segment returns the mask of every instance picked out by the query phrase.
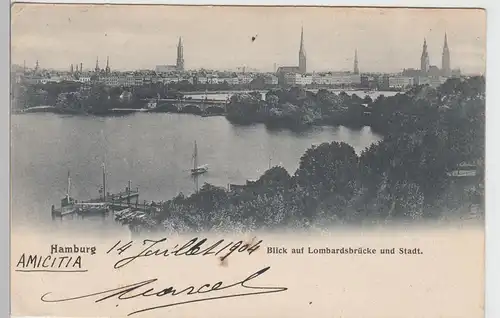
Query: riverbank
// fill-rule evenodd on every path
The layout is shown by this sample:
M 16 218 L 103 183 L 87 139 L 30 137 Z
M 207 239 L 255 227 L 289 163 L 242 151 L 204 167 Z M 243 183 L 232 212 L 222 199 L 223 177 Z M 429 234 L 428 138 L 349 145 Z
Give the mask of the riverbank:
M 278 227 L 307 227 L 320 221 L 326 224 L 357 224 L 371 220 L 399 222 L 413 222 L 425 219 L 434 220 L 444 218 L 443 212 L 468 213 L 466 207 L 474 206 L 479 215 L 483 214 L 484 186 L 484 78 L 474 78 L 467 81 L 449 81 L 437 90 L 421 87 L 403 95 L 398 95 L 393 98 L 381 98 L 372 104 L 372 122 L 385 125 L 386 134 L 382 141 L 371 146 L 358 155 L 350 145 L 340 142 L 329 142 L 309 148 L 300 159 L 298 169 L 292 174 L 282 167 L 276 166 L 266 171 L 255 181 L 226 189 L 205 183 L 199 191 L 189 196 L 181 194 L 165 202 L 159 213 L 149 216 L 147 224 L 137 219 L 131 225 L 136 230 L 201 231 L 271 229 Z M 299 96 L 295 93 L 280 96 L 278 91 L 276 107 L 284 100 L 294 98 L 299 106 L 289 107 L 299 115 L 304 104 L 323 99 L 332 103 L 315 104 L 319 108 L 330 105 L 332 110 L 341 112 L 337 99 L 324 92 L 314 96 Z M 248 106 L 241 115 L 261 115 L 262 104 L 251 97 L 243 96 L 231 102 Z M 456 177 L 449 173 L 466 161 L 475 167 L 474 173 L 468 178 Z M 340 103 L 353 101 L 341 95 Z M 344 114 L 353 115 L 347 110 Z M 357 117 L 345 116 L 350 119 Z

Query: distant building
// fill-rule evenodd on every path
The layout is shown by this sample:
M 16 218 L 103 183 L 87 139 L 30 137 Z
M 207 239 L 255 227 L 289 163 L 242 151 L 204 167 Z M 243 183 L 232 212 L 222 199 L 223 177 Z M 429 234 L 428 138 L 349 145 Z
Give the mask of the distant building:
M 177 57 L 176 66 L 178 71 L 184 71 L 184 65 L 183 50 L 183 46 L 182 39 L 180 36 L 177 48 Z
M 177 65 L 157 65 L 155 69 L 156 72 L 160 74 L 165 73 L 169 73 L 176 72 L 177 70 Z
M 443 47 L 442 58 L 442 75 L 446 77 L 450 77 L 451 75 L 450 57 L 450 53 L 447 40 L 447 34 L 445 33 L 444 43 Z
M 304 42 L 303 26 L 301 29 L 301 34 L 299 50 L 299 66 L 280 66 L 276 72 L 278 79 L 279 84 L 285 84 L 285 74 L 291 73 L 306 74 L 307 70 L 307 60 L 305 47 Z
M 44 80 L 43 76 L 35 75 L 29 76 L 29 75 L 24 77 L 24 82 L 28 84 L 42 84 L 42 83 Z
M 109 63 L 109 56 L 107 56 L 106 68 L 105 69 L 105 74 L 110 74 L 111 72 L 110 66 Z
M 354 58 L 354 62 L 353 73 L 355 74 L 359 74 L 358 57 L 357 50 L 356 48 Z
M 414 78 L 405 76 L 397 75 L 399 76 L 390 76 L 388 79 L 388 87 L 392 89 L 403 89 L 414 85 Z
M 361 85 L 361 75 L 348 72 L 331 72 L 329 73 L 321 73 L 313 74 L 313 83 L 320 86 L 342 86 Z
M 442 76 L 437 76 L 439 77 L 430 77 L 429 80 L 429 85 L 434 88 L 436 88 L 438 87 L 447 81 L 447 78 Z
M 96 73 L 100 73 L 99 60 L 98 56 L 96 59 L 96 65 L 94 69 L 95 74 Z
M 303 27 L 302 26 L 301 31 L 300 47 L 299 52 L 299 72 L 302 74 L 306 74 L 307 70 L 306 63 L 307 63 L 306 58 L 306 53 L 304 43 Z
M 238 77 L 234 76 L 236 77 L 226 77 L 220 78 L 220 79 L 222 83 L 226 82 L 229 85 L 234 86 L 232 85 L 237 85 L 239 84 L 239 80 Z
M 252 76 L 249 74 L 238 74 L 237 79 L 238 77 L 239 84 L 248 84 L 253 80 L 253 76 Z
M 430 66 L 427 72 L 427 76 L 430 77 L 440 77 L 442 73 L 440 69 L 437 66 L 433 65 L 431 66 Z
M 450 77 L 452 73 L 450 63 L 450 52 L 447 39 L 447 35 L 445 32 L 444 41 L 441 61 L 442 65 L 440 70 L 437 66 L 430 65 L 428 50 L 426 41 L 424 38 L 424 42 L 420 62 L 420 72 L 419 76 L 423 76 L 440 77 L 438 76 Z
M 282 66 L 278 68 L 277 72 L 278 74 L 293 73 L 300 73 L 300 70 L 298 66 Z
M 90 83 L 91 81 L 91 76 L 89 75 L 81 75 L 80 77 L 79 75 L 78 82 L 85 83 Z
M 402 73 L 403 76 L 412 77 L 419 77 L 421 74 L 420 70 L 411 68 L 407 69 L 404 69 Z
M 105 85 L 110 86 L 117 86 L 121 85 L 120 81 L 118 76 L 114 76 L 110 75 L 108 76 L 100 77 L 101 82 Z
M 384 75 L 386 74 L 377 77 L 377 86 L 379 90 L 385 90 L 390 88 L 389 85 L 389 75 Z
M 264 81 L 265 85 L 278 85 L 278 77 L 277 77 L 273 75 L 267 75 L 264 77 Z
M 419 85 L 430 85 L 431 81 L 431 79 L 429 77 L 421 76 L 417 78 L 416 79 L 416 83 L 414 84 Z
M 429 55 L 428 55 L 426 39 L 424 37 L 424 40 L 421 57 L 420 62 L 420 70 L 422 74 L 427 74 L 428 70 L 429 70 L 430 64 Z
M 313 82 L 313 77 L 309 75 L 305 75 L 296 73 L 288 73 L 286 74 L 285 75 L 285 84 L 289 86 L 304 86 L 311 85 Z
M 184 63 L 183 52 L 183 44 L 182 39 L 180 36 L 179 39 L 177 47 L 177 55 L 176 64 L 174 65 L 157 65 L 155 69 L 157 73 L 162 74 L 176 72 L 180 72 L 184 71 L 184 67 L 185 67 Z

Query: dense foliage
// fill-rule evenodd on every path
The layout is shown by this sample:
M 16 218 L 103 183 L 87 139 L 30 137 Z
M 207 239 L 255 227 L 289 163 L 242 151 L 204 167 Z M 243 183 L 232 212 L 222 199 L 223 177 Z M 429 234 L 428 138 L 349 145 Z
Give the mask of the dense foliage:
M 21 109 L 44 105 L 57 107 L 59 110 L 78 111 L 86 113 L 106 113 L 109 109 L 116 108 L 140 108 L 145 106 L 145 100 L 158 97 L 165 98 L 177 99 L 183 96 L 182 92 L 205 91 L 243 90 L 254 89 L 262 89 L 267 87 L 258 87 L 251 83 L 246 85 L 230 85 L 226 82 L 215 84 L 193 84 L 186 80 L 178 82 L 173 82 L 168 84 L 160 83 L 152 83 L 131 87 L 110 87 L 98 82 L 83 83 L 71 81 L 55 82 L 50 82 L 43 84 L 15 84 L 12 89 L 13 105 L 15 109 Z
M 390 97 L 380 97 L 372 101 L 342 94 L 337 96 L 326 91 L 310 94 L 298 89 L 270 92 L 264 103 L 255 95 L 236 95 L 231 102 L 230 118 L 247 121 L 264 120 L 264 111 L 278 118 L 303 122 L 305 118 L 320 118 L 327 121 L 352 121 L 358 124 L 360 119 L 384 131 L 384 139 L 357 155 L 352 147 L 344 143 L 332 142 L 313 146 L 303 154 L 298 168 L 292 176 L 283 167 L 274 167 L 265 172 L 259 179 L 235 190 L 229 190 L 206 184 L 197 192 L 187 197 L 182 194 L 164 203 L 159 212 L 149 218 L 146 228 L 176 231 L 191 230 L 247 230 L 285 226 L 305 227 L 320 224 L 326 226 L 333 223 L 386 222 L 392 220 L 416 220 L 447 217 L 469 208 L 472 203 L 482 207 L 484 191 L 484 157 L 485 87 L 484 78 L 478 77 L 465 80 L 451 79 L 437 89 L 418 87 L 406 93 Z M 446 174 L 463 162 L 474 163 L 479 174 L 471 178 L 454 178 Z M 371 112 L 368 117 L 362 116 L 366 108 Z M 238 107 L 241 103 L 249 107 Z

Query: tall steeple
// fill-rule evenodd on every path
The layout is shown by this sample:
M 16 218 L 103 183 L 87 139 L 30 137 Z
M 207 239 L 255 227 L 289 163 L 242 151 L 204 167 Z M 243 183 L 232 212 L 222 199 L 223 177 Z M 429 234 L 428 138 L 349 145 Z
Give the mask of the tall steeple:
M 96 61 L 95 71 L 97 74 L 100 70 L 99 65 L 99 59 L 97 56 Z
M 307 72 L 306 59 L 306 53 L 304 43 L 304 38 L 303 27 L 302 25 L 301 30 L 300 46 L 299 51 L 299 71 L 301 74 L 305 74 Z
M 182 37 L 179 37 L 179 39 L 177 49 L 177 60 L 176 64 L 177 70 L 182 71 L 184 70 L 184 63 L 183 52 L 183 48 Z
M 355 50 L 354 61 L 354 71 L 353 69 L 354 74 L 359 74 L 358 58 L 357 49 Z
M 425 37 L 424 40 L 422 51 L 421 60 L 421 65 L 420 69 L 423 74 L 425 74 L 428 72 L 430 64 L 429 57 L 427 49 L 427 45 Z
M 70 74 L 73 74 L 74 72 L 73 64 L 71 64 L 70 67 Z
M 107 61 L 105 70 L 106 74 L 109 74 L 110 72 L 109 60 L 109 56 L 107 56 Z
M 448 46 L 447 38 L 447 34 L 445 33 L 443 49 L 442 56 L 442 66 L 441 70 L 443 76 L 448 77 L 451 75 L 450 56 L 450 52 Z

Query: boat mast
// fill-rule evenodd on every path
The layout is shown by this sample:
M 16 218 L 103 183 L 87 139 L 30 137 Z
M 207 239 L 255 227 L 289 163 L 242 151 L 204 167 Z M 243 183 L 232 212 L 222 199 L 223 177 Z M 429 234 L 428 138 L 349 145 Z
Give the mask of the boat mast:
M 194 168 L 195 170 L 198 166 L 197 159 L 197 145 L 195 140 L 194 145 L 194 151 L 193 158 L 194 164 Z
M 103 182 L 103 201 L 106 202 L 106 176 L 105 165 L 106 164 L 102 163 Z
M 71 183 L 70 172 L 68 169 L 67 185 L 67 192 L 66 196 L 67 198 L 67 203 L 69 203 L 70 199 Z

